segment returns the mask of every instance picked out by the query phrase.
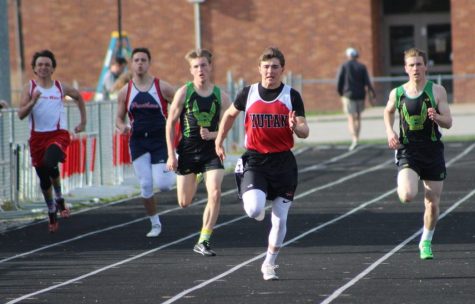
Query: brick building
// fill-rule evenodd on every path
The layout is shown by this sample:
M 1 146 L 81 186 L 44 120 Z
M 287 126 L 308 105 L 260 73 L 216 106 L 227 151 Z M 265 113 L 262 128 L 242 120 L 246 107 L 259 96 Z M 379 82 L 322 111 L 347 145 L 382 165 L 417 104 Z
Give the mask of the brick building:
M 431 69 L 434 73 L 463 75 L 475 73 L 475 63 L 470 56 L 475 49 L 474 26 L 475 1 L 469 0 L 332 0 L 206 0 L 200 4 L 201 46 L 214 51 L 214 78 L 216 83 L 225 86 L 226 75 L 229 70 L 235 79 L 242 78 L 248 83 L 258 81 L 257 58 L 265 46 L 276 45 L 283 50 L 287 60 L 286 71 L 301 76 L 304 81 L 301 87 L 307 109 L 313 111 L 335 110 L 341 108 L 333 85 L 320 79 L 334 79 L 339 66 L 345 58 L 344 51 L 348 46 L 356 47 L 361 53 L 360 61 L 366 64 L 372 76 L 388 76 L 403 75 L 401 51 L 406 47 L 414 45 L 428 50 L 433 64 Z M 117 30 L 118 0 L 21 0 L 22 32 L 25 72 L 21 81 L 19 70 L 19 41 L 16 5 L 17 0 L 8 0 L 12 80 L 14 90 L 18 90 L 24 81 L 32 76 L 30 62 L 32 54 L 39 49 L 50 48 L 58 58 L 57 78 L 70 83 L 77 82 L 81 88 L 95 88 L 112 32 Z M 183 55 L 195 46 L 195 28 L 194 5 L 188 0 L 123 0 L 122 5 L 122 29 L 126 32 L 133 47 L 146 46 L 152 50 L 152 73 L 178 85 L 191 78 Z M 475 83 L 467 76 L 448 85 L 454 102 L 473 102 L 475 98 Z M 385 102 L 386 87 L 381 83 L 380 104 Z

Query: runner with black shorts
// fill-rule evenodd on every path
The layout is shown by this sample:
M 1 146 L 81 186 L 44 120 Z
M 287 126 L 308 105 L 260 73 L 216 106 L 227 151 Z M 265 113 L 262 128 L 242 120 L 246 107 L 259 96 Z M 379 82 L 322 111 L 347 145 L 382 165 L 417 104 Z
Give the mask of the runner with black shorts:
M 264 280 L 274 280 L 279 279 L 274 270 L 278 267 L 275 263 L 279 251 L 282 246 L 287 227 L 286 222 L 289 209 L 293 200 L 298 180 L 298 171 L 295 158 L 291 150 L 294 144 L 293 133 L 300 138 L 306 138 L 309 134 L 309 129 L 305 117 L 304 105 L 300 93 L 281 82 L 285 64 L 285 58 L 281 51 L 273 46 L 264 50 L 259 59 L 259 70 L 261 77 L 261 82 L 244 88 L 238 95 L 233 104 L 224 114 L 216 141 L 216 152 L 223 161 L 226 155 L 223 146 L 224 139 L 241 110 L 245 112 L 245 143 L 246 151 L 236 165 L 236 175 L 239 194 L 242 199 L 245 211 L 249 217 L 262 221 L 265 216 L 265 208 L 266 200 L 272 200 L 272 227 L 269 234 L 267 255 L 261 267 Z
M 211 71 L 212 54 L 207 50 L 201 49 L 191 51 L 184 57 L 190 63 L 190 71 L 193 76 L 193 81 L 187 83 L 178 90 L 173 100 L 167 125 L 168 169 L 177 171 L 177 188 L 178 204 L 183 208 L 190 205 L 196 192 L 199 179 L 196 178 L 203 173 L 208 195 L 208 201 L 203 214 L 203 223 L 199 239 L 193 248 L 194 252 L 207 256 L 213 256 L 217 254 L 211 249 L 210 238 L 219 215 L 221 194 L 221 186 L 224 174 L 223 164 L 216 154 L 214 142 L 217 132 L 220 118 L 230 104 L 229 97 L 210 81 Z M 174 143 L 178 135 L 175 129 L 175 125 L 179 120 L 181 128 L 181 139 L 177 148 L 178 160 L 175 154 L 175 147 Z
M 446 169 L 444 155 L 444 146 L 442 142 L 439 127 L 450 129 L 453 122 L 447 100 L 447 94 L 445 88 L 426 79 L 427 59 L 425 52 L 414 48 L 405 51 L 405 70 L 409 77 L 409 81 L 391 91 L 387 105 L 384 112 L 384 118 L 389 148 L 396 150 L 396 165 L 398 166 L 397 189 L 400 200 L 404 203 L 412 201 L 418 193 L 418 180 L 422 179 L 424 187 L 424 201 L 425 207 L 423 232 L 419 243 L 420 259 L 433 259 L 431 244 L 439 213 L 440 198 L 446 174 Z M 394 117 L 397 110 L 400 118 L 399 129 L 399 136 L 393 129 Z

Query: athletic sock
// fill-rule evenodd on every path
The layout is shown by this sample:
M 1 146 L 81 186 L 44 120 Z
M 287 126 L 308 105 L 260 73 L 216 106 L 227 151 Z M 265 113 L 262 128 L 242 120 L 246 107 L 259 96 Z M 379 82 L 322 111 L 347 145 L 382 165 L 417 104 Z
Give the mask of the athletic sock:
M 209 241 L 213 230 L 208 229 L 204 228 L 201 231 L 199 241 L 198 239 L 198 243 L 202 243 L 204 241 Z
M 56 210 L 56 205 L 54 201 L 52 200 L 47 200 L 45 201 L 46 203 L 48 208 L 48 212 L 51 213 L 55 213 L 57 209 Z
M 149 216 L 149 218 L 151 222 L 152 226 L 159 225 L 157 226 L 161 226 L 161 224 L 158 214 L 156 214 L 152 216 Z
M 63 198 L 62 197 L 61 185 L 57 186 L 53 185 L 54 192 L 56 200 L 57 199 Z
M 419 244 L 420 245 L 421 245 L 423 241 L 432 241 L 433 236 L 435 229 L 434 230 L 430 230 L 424 227 L 423 230 Z
M 275 265 L 276 259 L 278 255 L 278 252 L 270 252 L 268 249 L 266 256 L 265 261 L 264 259 L 264 264 Z

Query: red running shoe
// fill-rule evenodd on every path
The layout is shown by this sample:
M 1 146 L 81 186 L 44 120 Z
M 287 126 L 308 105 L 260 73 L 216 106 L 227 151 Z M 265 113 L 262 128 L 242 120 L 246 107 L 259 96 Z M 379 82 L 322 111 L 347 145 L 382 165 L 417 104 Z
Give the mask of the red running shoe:
M 70 210 L 67 206 L 64 200 L 64 198 L 57 198 L 55 201 L 61 217 L 64 218 L 69 218 L 70 216 Z

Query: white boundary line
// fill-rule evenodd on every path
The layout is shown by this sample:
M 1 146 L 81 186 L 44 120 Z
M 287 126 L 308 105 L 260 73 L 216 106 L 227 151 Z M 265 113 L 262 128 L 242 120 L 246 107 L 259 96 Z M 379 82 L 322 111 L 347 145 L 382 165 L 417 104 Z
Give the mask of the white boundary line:
M 333 219 L 315 227 L 285 242 L 282 246 L 283 247 L 293 243 L 298 240 L 325 227 L 335 223 L 372 204 L 394 193 L 396 191 L 393 189 L 351 210 L 346 213 L 339 216 Z M 217 276 L 203 282 L 191 288 L 185 290 L 164 302 L 161 304 L 169 304 L 174 302 L 182 298 L 188 294 L 194 291 L 204 287 L 224 277 L 257 260 L 262 258 L 266 255 L 266 251 L 260 254 L 235 266 L 227 271 Z M 304 196 L 304 194 L 300 195 L 296 198 L 302 197 L 311 193 L 309 190 Z
M 395 247 L 364 270 L 347 283 L 333 292 L 331 295 L 321 302 L 321 304 L 326 304 L 330 303 L 341 295 L 345 291 L 354 285 L 381 264 L 410 242 L 416 238 L 422 231 L 422 229 L 420 229 Z M 439 221 L 442 219 L 457 207 L 467 200 L 475 194 L 475 190 L 472 190 L 471 192 L 461 199 L 455 203 L 448 209 L 439 217 Z
M 382 257 L 376 261 L 355 277 L 347 283 L 333 292 L 331 295 L 321 302 L 321 304 L 326 304 L 330 303 L 337 298 L 346 290 L 351 287 L 385 261 L 419 235 L 422 231 L 422 228 L 394 248 Z M 439 220 L 443 219 L 447 215 L 466 200 L 475 194 L 475 190 L 472 190 L 471 192 L 461 199 L 455 203 L 449 208 L 440 216 L 439 215 Z M 473 144 L 464 151 L 455 157 L 447 163 L 447 167 L 451 166 L 454 163 L 466 155 L 475 148 L 475 144 Z
M 97 234 L 108 231 L 120 228 L 148 219 L 148 215 L 131 221 L 101 229 L 96 230 L 83 234 L 77 236 L 63 241 L 58 242 L 43 246 L 33 250 L 25 252 L 6 258 L 0 260 L 0 264 L 9 261 L 35 253 L 40 251 L 61 245 L 65 244 L 91 236 Z M 157 213 L 160 215 L 166 214 L 174 211 L 181 210 L 181 207 L 176 207 Z M 207 198 L 193 203 L 192 206 L 197 205 L 203 204 L 203 203 L 207 202 Z M 222 196 L 226 196 L 237 191 L 233 189 L 222 193 Z
M 187 236 L 142 253 L 121 261 L 98 269 L 92 272 L 87 273 L 83 275 L 58 284 L 30 293 L 14 299 L 13 299 L 5 304 L 13 304 L 32 297 L 73 283 L 102 272 L 114 267 L 130 262 L 152 253 L 179 243 L 200 234 L 197 232 Z M 390 161 L 386 161 L 381 164 L 372 167 L 350 175 L 327 184 L 313 189 L 296 196 L 296 199 L 310 194 L 317 191 L 342 183 L 347 180 L 379 169 L 385 166 Z M 245 215 L 215 226 L 215 229 L 241 220 L 248 217 Z M 254 258 L 258 260 L 258 257 Z M 235 190 L 229 190 L 232 191 L 237 191 Z
M 96 230 L 62 241 L 43 246 L 36 249 L 25 252 L 6 258 L 0 260 L 0 264 L 6 262 L 22 257 L 38 252 L 54 247 L 65 244 L 88 237 L 93 235 L 127 226 L 148 219 L 148 215 L 134 220 L 102 229 Z M 92 210 L 114 205 L 119 204 L 131 199 L 140 198 L 138 197 L 132 197 L 103 205 L 97 206 L 75 212 L 76 214 Z M 351 155 L 352 154 L 345 153 L 342 155 L 338 156 L 326 161 L 322 162 L 322 165 L 330 163 Z M 181 207 L 177 207 L 169 209 L 160 212 L 157 214 L 161 215 L 165 214 L 182 209 Z M 192 203 L 191 207 L 203 204 L 207 202 L 207 198 L 205 198 Z M 29 226 L 31 226 L 43 221 L 32 223 L 15 228 L 8 231 L 9 232 L 22 228 Z M 232 189 L 222 193 L 221 196 L 226 196 L 236 192 L 236 189 Z M 302 149 L 298 149 L 294 152 L 295 156 L 301 154 L 310 149 Z M 313 169 L 318 169 L 324 166 L 317 167 Z M 315 165 L 319 166 L 319 164 Z
M 228 275 L 253 262 L 265 256 L 267 252 L 264 252 L 257 256 L 241 263 L 242 264 L 237 265 L 225 272 L 201 283 L 191 288 L 185 290 L 164 302 L 161 304 L 168 304 L 173 303 L 194 291 L 204 287 Z M 282 247 L 286 246 L 314 232 L 345 218 L 367 206 L 372 204 L 387 196 L 391 195 L 392 193 L 396 192 L 397 188 L 395 188 L 376 198 L 364 203 L 361 205 L 336 218 L 313 228 L 285 242 Z M 449 166 L 470 152 L 475 147 L 474 143 L 464 151 L 447 163 L 447 166 Z M 321 186 L 298 195 L 295 199 L 299 198 L 319 190 L 320 190 Z M 401 248 L 420 233 L 418 230 L 411 238 L 401 246 Z M 461 203 L 456 203 L 448 210 L 452 210 Z M 475 193 L 474 189 L 468 197 L 469 197 Z M 446 211 L 441 218 L 448 212 Z M 347 176 L 349 177 L 356 174 L 354 174 Z M 374 168 L 373 166 L 369 171 Z M 346 179 L 344 178 L 339 180 Z

